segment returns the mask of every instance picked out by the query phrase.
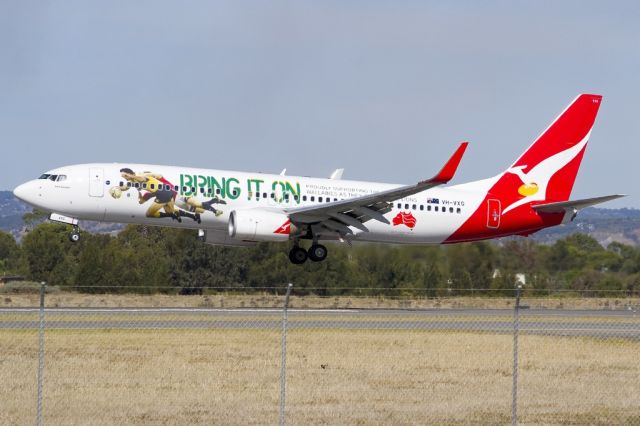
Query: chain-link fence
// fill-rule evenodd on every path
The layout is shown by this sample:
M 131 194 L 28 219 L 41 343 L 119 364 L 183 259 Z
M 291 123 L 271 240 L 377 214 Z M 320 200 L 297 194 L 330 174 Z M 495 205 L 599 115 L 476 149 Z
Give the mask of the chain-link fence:
M 197 296 L 47 293 L 40 309 L 40 294 L 2 295 L 0 306 L 0 424 L 42 423 L 47 424 L 504 424 L 640 424 L 640 298 L 622 294 L 587 297 L 566 294 L 552 297 L 523 293 L 522 297 L 497 297 L 490 292 L 444 297 L 422 297 L 406 290 L 383 296 L 313 296 L 314 290 L 295 291 L 285 286 L 255 294 L 254 289 L 236 289 L 233 294 L 216 292 Z

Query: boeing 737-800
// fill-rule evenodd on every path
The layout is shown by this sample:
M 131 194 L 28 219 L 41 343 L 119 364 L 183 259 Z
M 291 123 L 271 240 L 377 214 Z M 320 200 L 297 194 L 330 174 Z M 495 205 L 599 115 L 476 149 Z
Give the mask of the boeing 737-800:
M 503 172 L 491 178 L 453 186 L 441 187 L 452 179 L 467 146 L 466 142 L 461 144 L 439 173 L 433 177 L 411 185 L 401 185 L 341 180 L 341 169 L 327 179 L 280 175 L 140 164 L 90 164 L 67 166 L 49 171 L 15 189 L 15 197 L 50 213 L 51 220 L 72 225 L 71 241 L 80 239 L 78 219 L 198 229 L 200 237 L 209 245 L 244 246 L 264 241 L 291 242 L 290 259 L 295 264 L 326 259 L 328 249 L 319 242 L 325 240 L 381 242 L 399 244 L 448 244 L 517 235 L 527 236 L 539 230 L 573 220 L 579 209 L 620 197 L 616 195 L 568 201 L 602 98 L 598 95 L 583 94 L 578 96 L 512 165 Z M 311 248 L 305 249 L 299 244 L 303 240 L 311 240 Z

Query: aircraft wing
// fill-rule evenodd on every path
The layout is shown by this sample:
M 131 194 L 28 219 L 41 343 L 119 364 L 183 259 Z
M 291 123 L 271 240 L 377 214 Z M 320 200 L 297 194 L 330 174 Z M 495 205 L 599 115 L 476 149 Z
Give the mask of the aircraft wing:
M 382 215 L 390 211 L 394 201 L 446 183 L 452 179 L 469 142 L 463 142 L 454 153 L 438 174 L 431 178 L 414 184 L 353 198 L 317 205 L 289 209 L 285 210 L 292 222 L 306 224 L 315 224 L 323 226 L 344 236 L 353 233 L 348 227 L 351 226 L 367 232 L 364 222 L 373 219 L 389 225 L 389 221 Z
M 543 213 L 563 213 L 569 211 L 575 211 L 601 203 L 627 196 L 620 194 L 614 194 L 616 195 L 611 195 L 578 200 L 573 200 L 561 202 L 557 202 L 534 205 L 531 207 L 538 212 Z

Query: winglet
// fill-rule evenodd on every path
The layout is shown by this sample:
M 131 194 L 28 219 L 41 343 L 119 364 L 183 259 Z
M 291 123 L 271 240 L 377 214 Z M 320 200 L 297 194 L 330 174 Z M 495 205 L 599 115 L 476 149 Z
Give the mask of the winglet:
M 342 179 L 343 171 L 344 173 L 344 168 L 339 168 L 334 171 L 329 178 L 329 179 L 334 180 L 338 180 Z
M 457 169 L 465 151 L 468 145 L 468 142 L 462 142 L 458 148 L 450 158 L 438 174 L 432 178 L 426 181 L 420 182 L 430 182 L 445 183 L 452 179 Z

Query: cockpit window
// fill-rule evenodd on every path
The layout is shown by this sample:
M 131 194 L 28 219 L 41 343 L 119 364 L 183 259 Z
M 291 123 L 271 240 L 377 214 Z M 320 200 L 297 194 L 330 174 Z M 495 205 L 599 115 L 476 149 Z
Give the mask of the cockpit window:
M 67 178 L 67 176 L 65 175 L 58 175 L 56 181 L 58 182 L 65 181 Z
M 50 175 L 51 174 L 43 174 L 37 179 L 48 179 Z
M 56 180 L 58 176 L 59 175 L 50 175 L 49 178 L 49 180 L 56 181 Z

